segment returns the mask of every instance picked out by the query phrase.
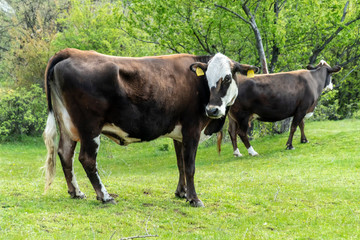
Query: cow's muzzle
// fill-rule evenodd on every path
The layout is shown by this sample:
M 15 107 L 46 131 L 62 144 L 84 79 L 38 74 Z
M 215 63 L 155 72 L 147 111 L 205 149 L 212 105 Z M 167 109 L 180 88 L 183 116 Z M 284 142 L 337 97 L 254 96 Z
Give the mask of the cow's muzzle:
M 210 118 L 217 119 L 222 117 L 223 115 L 224 117 L 224 113 L 222 113 L 221 109 L 217 106 L 211 105 L 208 105 L 206 108 L 206 115 Z

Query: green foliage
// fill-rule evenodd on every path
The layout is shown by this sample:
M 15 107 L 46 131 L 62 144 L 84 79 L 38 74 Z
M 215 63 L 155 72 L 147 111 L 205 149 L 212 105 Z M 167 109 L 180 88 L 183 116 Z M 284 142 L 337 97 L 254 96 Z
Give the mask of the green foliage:
M 314 114 L 311 120 L 316 120 L 318 121 L 331 119 L 329 120 L 336 120 L 340 119 L 340 115 L 336 113 L 339 107 L 339 101 L 337 97 L 338 95 L 338 90 L 333 90 L 322 94 L 319 99 L 318 103 L 315 109 Z
M 254 35 L 247 19 L 254 17 L 261 34 L 267 59 L 273 72 L 291 71 L 304 68 L 309 62 L 316 64 L 322 59 L 326 60 L 330 65 L 340 64 L 346 68 L 340 73 L 334 76 L 335 81 L 342 78 L 350 69 L 359 65 L 360 47 L 360 14 L 359 5 L 352 1 L 343 0 L 309 1 L 274 1 L 270 0 L 262 1 L 252 0 L 233 3 L 228 1 L 182 1 L 168 0 L 146 1 L 134 0 L 130 5 L 127 19 L 128 25 L 124 27 L 130 35 L 136 38 L 141 38 L 148 42 L 156 43 L 174 52 L 186 52 L 196 54 L 212 54 L 220 51 L 235 60 L 245 63 L 260 65 Z M 359 99 L 359 77 L 351 77 L 345 82 L 339 84 L 337 95 L 331 95 L 332 99 L 328 96 L 324 106 L 319 103 L 320 110 L 319 119 L 335 119 L 349 117 L 357 110 Z M 243 4 L 248 7 L 252 16 L 248 16 L 243 9 Z M 227 9 L 215 7 L 214 3 Z M 335 103 L 331 107 L 329 103 Z
M 150 46 L 135 40 L 127 35 L 122 29 L 126 23 L 124 20 L 124 11 L 119 3 L 110 3 L 104 0 L 98 1 L 86 0 L 82 1 L 76 0 L 71 1 L 71 2 L 69 11 L 63 14 L 61 18 L 57 19 L 57 22 L 61 30 L 57 34 L 56 38 L 52 43 L 54 47 L 58 50 L 69 47 L 85 50 L 95 50 L 101 53 L 112 55 L 125 56 L 134 56 L 153 55 L 158 53 L 156 46 Z
M 11 40 L 7 42 L 8 50 L 2 54 L 4 58 L 0 65 L 0 79 L 6 82 L 1 85 L 15 87 L 25 87 L 30 88 L 31 85 L 36 84 L 43 86 L 43 77 L 47 62 L 53 53 L 50 45 L 55 33 L 55 20 L 60 8 L 64 5 L 67 0 L 52 1 L 32 0 L 15 0 L 11 2 L 17 14 L 11 18 L 11 23 L 5 25 L 7 28 L 5 32 Z M 0 19 L 1 24 L 5 22 Z
M 129 7 L 129 12 L 127 20 L 129 24 L 126 29 L 129 34 L 137 38 L 143 38 L 144 40 L 158 44 L 176 53 L 184 52 L 196 54 L 213 54 L 219 51 L 239 60 L 238 53 L 242 56 L 249 56 L 256 51 L 254 47 L 244 48 L 244 44 L 238 44 L 244 42 L 249 43 L 248 36 L 250 32 L 248 27 L 242 28 L 243 23 L 234 21 L 232 16 L 216 9 L 213 2 L 203 1 L 177 1 L 173 0 L 167 1 L 143 1 L 135 0 Z M 247 59 L 247 62 L 252 62 L 253 59 Z M 137 32 L 133 29 L 142 30 Z M 145 32 L 145 36 L 140 35 Z
M 122 147 L 102 138 L 98 158 L 99 173 L 109 192 L 119 195 L 116 199 L 118 205 L 104 205 L 96 200 L 96 195 L 80 163 L 76 160 L 79 148 L 77 148 L 74 169 L 80 189 L 87 195 L 87 199 L 71 199 L 67 192 L 66 182 L 58 159 L 57 175 L 53 184 L 47 194 L 43 194 L 44 178 L 39 169 L 44 163 L 46 151 L 41 138 L 26 138 L 18 142 L 0 144 L 0 234 L 2 239 L 119 239 L 126 237 L 153 234 L 159 237 L 145 239 L 222 239 L 359 239 L 360 189 L 359 173 L 360 167 L 359 159 L 360 149 L 357 144 L 360 140 L 360 120 L 312 122 L 306 125 L 306 133 L 310 142 L 306 144 L 296 143 L 296 150 L 288 151 L 284 150 L 288 134 L 263 137 L 252 141 L 253 146 L 261 155 L 256 157 L 245 155 L 241 158 L 233 158 L 231 143 L 224 144 L 221 156 L 217 155 L 215 146 L 207 147 L 202 143 L 197 153 L 195 183 L 199 198 L 205 203 L 205 208 L 193 208 L 183 199 L 175 198 L 174 193 L 178 179 L 178 171 L 172 142 L 169 138 L 145 143 L 132 144 Z M 164 144 L 169 144 L 170 151 L 166 152 L 157 149 Z M 293 141 L 300 141 L 300 135 L 298 130 Z M 240 152 L 245 153 L 246 149 L 240 145 Z
M 348 118 L 352 117 L 353 113 L 359 110 L 360 108 L 359 104 L 360 102 L 360 70 L 358 70 L 350 73 L 339 85 L 339 90 L 337 95 L 338 103 L 339 101 L 339 106 L 337 109 L 337 114 L 343 118 Z
M 52 55 L 52 50 L 50 44 L 50 39 L 54 36 L 32 36 L 29 32 L 25 32 L 22 37 L 18 39 L 13 41 L 14 48 L 7 53 L 7 59 L 5 63 L 7 68 L 12 70 L 10 77 L 10 86 L 21 87 L 25 87 L 30 90 L 32 85 L 35 84 L 42 86 L 44 85 L 44 74 L 46 67 L 48 61 Z
M 28 135 L 34 135 L 39 134 L 44 130 L 47 113 L 46 106 L 46 97 L 41 88 L 36 85 L 32 85 L 29 89 L 23 88 L 18 88 L 14 90 L 5 90 L 0 93 L 0 140 L 7 140 L 14 137 L 25 134 Z
M 58 50 L 69 47 L 96 51 L 106 54 L 122 56 L 134 56 L 156 55 L 174 53 L 211 54 L 222 52 L 234 60 L 249 64 L 260 65 L 254 33 L 249 23 L 243 20 L 254 18 L 260 31 L 267 59 L 273 72 L 289 71 L 303 68 L 310 62 L 316 63 L 322 58 L 331 65 L 340 64 L 345 67 L 340 73 L 334 76 L 334 81 L 337 86 L 336 92 L 321 98 L 315 113 L 315 119 L 339 119 L 352 117 L 358 113 L 360 98 L 360 70 L 355 68 L 360 64 L 360 5 L 355 1 L 342 0 L 304 1 L 286 0 L 266 0 L 232 1 L 222 0 L 214 1 L 192 0 L 181 1 L 171 0 L 132 1 L 80 0 L 13 0 L 9 2 L 17 13 L 13 15 L 0 14 L 0 29 L 2 33 L 0 37 L 0 87 L 26 87 L 29 91 L 33 83 L 43 87 L 43 76 L 48 59 Z M 275 125 L 259 125 L 259 135 L 275 130 Z M 249 9 L 251 15 L 246 14 L 243 5 Z M 353 70 L 343 82 L 338 81 Z

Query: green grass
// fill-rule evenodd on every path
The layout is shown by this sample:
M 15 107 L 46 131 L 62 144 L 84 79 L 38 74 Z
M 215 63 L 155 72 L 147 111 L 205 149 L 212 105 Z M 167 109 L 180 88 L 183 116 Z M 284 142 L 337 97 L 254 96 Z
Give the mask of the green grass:
M 215 145 L 208 146 L 201 144 L 197 154 L 195 184 L 199 198 L 205 203 L 205 208 L 192 208 L 182 199 L 175 198 L 174 193 L 178 179 L 178 174 L 174 150 L 170 139 L 161 139 L 156 141 L 120 147 L 103 138 L 98 158 L 99 171 L 109 192 L 118 194 L 117 205 L 104 205 L 95 200 L 95 193 L 79 162 L 75 160 L 75 170 L 80 188 L 87 195 L 87 199 L 80 200 L 70 199 L 60 164 L 58 159 L 57 175 L 51 189 L 43 195 L 44 175 L 40 169 L 44 162 L 46 151 L 41 138 L 29 138 L 17 143 L 1 143 L 0 148 L 0 239 L 118 239 L 125 237 L 149 234 L 159 235 L 155 239 L 360 239 L 360 120 L 346 120 L 342 121 L 308 122 L 305 127 L 309 144 L 300 144 L 299 130 L 295 135 L 293 144 L 296 149 L 292 151 L 285 151 L 285 145 L 288 133 L 252 140 L 252 146 L 261 155 L 257 157 L 245 156 L 246 148 L 239 142 L 240 151 L 245 155 L 241 158 L 233 158 L 231 143 L 223 143 L 221 156 L 217 155 Z

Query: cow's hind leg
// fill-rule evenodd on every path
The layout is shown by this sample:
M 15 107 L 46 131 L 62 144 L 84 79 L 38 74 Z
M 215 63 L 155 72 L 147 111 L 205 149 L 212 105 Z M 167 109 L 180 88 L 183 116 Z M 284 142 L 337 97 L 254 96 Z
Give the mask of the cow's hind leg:
M 229 118 L 229 125 L 228 132 L 232 143 L 233 149 L 233 155 L 236 157 L 241 157 L 242 155 L 239 150 L 237 144 L 237 139 L 238 125 L 230 116 Z
M 97 152 L 99 148 L 100 144 L 100 135 L 92 139 L 91 138 L 81 139 L 81 147 L 79 156 L 79 160 L 81 163 L 94 189 L 97 195 L 97 199 L 105 203 L 111 203 L 116 204 L 115 200 L 110 196 L 105 187 L 102 183 L 100 177 L 98 173 L 96 161 Z
M 288 140 L 286 144 L 287 148 L 286 146 L 286 150 L 291 150 L 295 149 L 292 144 L 292 142 L 293 136 L 296 130 L 297 126 L 297 125 L 294 124 L 294 121 L 291 125 L 290 130 L 290 132 Z
M 244 144 L 248 151 L 249 155 L 253 156 L 257 156 L 258 154 L 253 148 L 250 143 L 248 137 L 247 132 L 249 124 L 249 117 L 245 118 L 244 117 L 242 121 L 239 125 L 239 136 Z
M 81 192 L 78 186 L 74 172 L 73 163 L 74 159 L 74 155 L 76 144 L 76 142 L 70 139 L 67 135 L 62 133 L 60 136 L 59 146 L 58 151 L 58 153 L 62 166 L 65 177 L 68 187 L 68 192 L 72 198 L 85 198 L 85 194 Z
M 300 122 L 299 126 L 301 133 L 301 143 L 308 143 L 308 141 L 305 135 L 304 128 L 304 119 Z
M 183 150 L 182 143 L 175 140 L 174 141 L 174 145 L 177 159 L 177 163 L 179 172 L 179 180 L 177 188 L 175 194 L 175 196 L 181 198 L 185 198 L 186 196 L 186 182 L 185 177 L 186 179 L 185 171 L 183 154 Z

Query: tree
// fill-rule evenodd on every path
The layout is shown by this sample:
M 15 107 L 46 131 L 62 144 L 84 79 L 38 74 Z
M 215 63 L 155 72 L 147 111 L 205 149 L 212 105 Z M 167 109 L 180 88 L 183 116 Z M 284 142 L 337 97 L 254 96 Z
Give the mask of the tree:
M 57 20 L 58 25 L 61 31 L 57 33 L 56 39 L 52 43 L 56 50 L 58 50 L 69 47 L 85 50 L 95 50 L 101 53 L 113 55 L 126 56 L 132 56 L 153 55 L 161 52 L 154 46 L 150 47 L 130 37 L 122 30 L 127 24 L 124 20 L 124 10 L 119 3 L 110 3 L 104 0 L 100 0 L 96 1 L 88 0 L 81 1 L 73 0 L 69 9 L 62 17 Z
M 269 73 L 264 49 L 261 34 L 256 22 L 255 15 L 259 7 L 260 3 L 260 1 L 257 2 L 254 10 L 252 14 L 251 12 L 248 5 L 249 1 L 242 1 L 242 5 L 241 6 L 243 10 L 247 17 L 247 19 L 239 14 L 221 5 L 215 4 L 216 7 L 223 9 L 232 14 L 243 21 L 247 24 L 250 25 L 252 30 L 253 30 L 256 42 L 256 46 L 259 58 L 261 64 L 262 72 L 266 74 Z
M 124 29 L 129 35 L 144 42 L 160 45 L 172 52 L 186 52 L 198 54 L 212 54 L 216 51 L 220 51 L 237 61 L 253 64 L 260 63 L 262 67 L 267 66 L 266 62 L 270 61 L 269 72 L 279 72 L 303 68 L 309 63 L 316 63 L 317 59 L 321 58 L 327 61 L 332 65 L 341 64 L 346 69 L 351 69 L 358 64 L 359 52 L 359 26 L 358 21 L 359 11 L 357 1 L 337 0 L 312 1 L 308 0 L 301 1 L 289 0 L 244 0 L 239 3 L 219 0 L 214 2 L 198 0 L 179 2 L 173 0 L 165 1 L 160 0 L 148 1 L 141 1 L 135 0 L 129 7 L 129 29 Z M 346 97 L 339 102 L 351 101 L 348 94 L 341 94 Z M 349 80 L 356 81 L 353 77 L 349 75 Z M 339 84 L 339 94 L 343 91 Z M 339 104 L 341 109 L 346 105 Z M 341 73 L 335 76 L 340 78 Z M 355 93 L 351 96 L 356 97 Z
M 34 82 L 42 87 L 44 73 L 47 62 L 51 55 L 50 43 L 56 32 L 56 19 L 61 8 L 67 4 L 67 0 L 60 1 L 24 0 L 13 0 L 12 4 L 16 14 L 11 18 L 12 24 L 6 31 L 11 40 L 6 51 L 3 55 L 5 59 L 2 63 L 3 72 L 1 77 L 7 80 L 7 85 L 23 86 L 30 87 Z
M 309 64 L 313 64 L 315 63 L 317 58 L 322 51 L 334 40 L 334 38 L 338 36 L 340 32 L 350 25 L 354 24 L 360 20 L 360 12 L 358 12 L 356 16 L 352 19 L 346 22 L 345 21 L 346 16 L 348 12 L 347 10 L 349 6 L 350 1 L 346 1 L 343 11 L 343 15 L 342 16 L 339 25 L 341 25 L 337 27 L 335 31 L 331 32 L 323 38 L 323 40 L 317 43 L 312 51 L 312 55 L 309 58 Z M 351 60 L 355 60 L 360 57 L 360 55 L 359 55 L 353 59 Z M 347 64 L 342 64 L 345 65 Z

